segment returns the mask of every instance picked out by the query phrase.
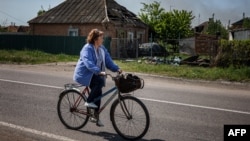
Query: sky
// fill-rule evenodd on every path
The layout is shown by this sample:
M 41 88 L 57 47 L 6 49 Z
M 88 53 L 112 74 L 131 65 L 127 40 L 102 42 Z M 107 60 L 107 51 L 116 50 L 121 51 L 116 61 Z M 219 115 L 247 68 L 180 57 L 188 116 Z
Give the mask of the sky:
M 243 13 L 245 13 L 245 17 L 250 17 L 250 0 L 154 0 L 160 2 L 162 8 L 163 8 L 167 11 L 174 10 L 172 9 L 181 10 L 192 11 L 194 18 L 192 22 L 192 26 L 196 26 L 206 21 L 211 18 L 214 12 L 214 18 L 221 21 L 224 26 L 228 26 L 229 20 L 231 24 L 240 20 L 243 18 Z M 28 21 L 36 17 L 38 11 L 42 9 L 47 10 L 52 8 L 63 2 L 65 0 L 0 0 L 0 25 L 4 26 L 8 26 L 12 23 L 15 23 L 15 25 L 28 25 Z M 148 4 L 153 3 L 153 0 L 116 0 L 119 4 L 125 7 L 130 11 L 137 15 L 143 7 L 142 3 Z

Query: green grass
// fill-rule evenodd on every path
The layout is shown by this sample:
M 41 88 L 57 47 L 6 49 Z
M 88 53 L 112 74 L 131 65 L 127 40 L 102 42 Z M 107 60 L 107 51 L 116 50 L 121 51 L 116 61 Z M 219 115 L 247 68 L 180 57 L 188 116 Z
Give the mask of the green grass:
M 224 80 L 231 81 L 246 82 L 250 82 L 250 67 L 245 67 L 239 68 L 237 69 L 232 67 L 226 68 L 219 68 L 215 67 L 211 68 L 197 67 L 185 65 L 176 66 L 172 65 L 161 64 L 155 65 L 151 64 L 139 63 L 135 61 L 133 62 L 127 62 L 116 60 L 115 62 L 124 70 L 134 72 L 138 72 L 152 74 L 168 76 L 173 77 L 178 77 L 190 79 L 194 79 L 213 80 Z
M 235 81 L 240 82 L 250 82 L 250 67 L 235 68 L 231 67 L 227 68 L 220 68 L 214 67 L 212 68 L 196 67 L 184 65 L 176 66 L 163 64 L 153 65 L 154 64 L 139 63 L 136 61 L 130 61 L 114 60 L 124 71 L 129 72 L 136 72 L 152 74 L 167 76 L 172 77 L 177 77 L 189 79 L 217 80 Z M 26 50 L 22 51 L 10 50 L 0 50 L 0 63 L 17 64 L 37 64 L 57 62 L 76 62 L 80 56 L 74 56 L 62 54 L 51 54 L 40 51 L 34 50 L 36 51 Z
M 56 62 L 61 62 L 76 61 L 80 57 L 76 56 L 72 56 L 63 54 L 51 54 L 36 50 L 26 50 L 22 51 L 12 50 L 0 50 L 1 55 L 0 56 L 0 63 L 5 63 L 12 64 L 10 63 L 19 64 L 38 64 Z

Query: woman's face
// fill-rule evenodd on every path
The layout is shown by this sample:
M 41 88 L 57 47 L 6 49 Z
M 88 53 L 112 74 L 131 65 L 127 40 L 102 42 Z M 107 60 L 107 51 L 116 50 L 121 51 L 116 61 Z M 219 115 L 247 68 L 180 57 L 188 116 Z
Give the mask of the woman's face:
M 102 35 L 100 36 L 99 36 L 95 42 L 95 44 L 98 48 L 99 47 L 102 45 L 103 41 L 103 35 Z

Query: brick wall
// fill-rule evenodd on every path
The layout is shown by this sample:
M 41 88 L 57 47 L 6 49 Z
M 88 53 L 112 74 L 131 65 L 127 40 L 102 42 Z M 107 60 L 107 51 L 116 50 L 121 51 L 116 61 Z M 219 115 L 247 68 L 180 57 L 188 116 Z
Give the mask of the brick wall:
M 96 28 L 104 31 L 106 30 L 103 30 L 103 26 L 99 24 L 89 24 L 85 25 L 77 24 L 32 24 L 31 26 L 30 24 L 31 30 L 31 34 L 34 35 L 45 35 L 68 36 L 68 30 L 71 28 L 79 29 L 79 36 L 87 36 L 87 35 L 91 30 L 92 29 Z M 108 35 L 115 36 L 112 32 Z
M 203 55 L 209 55 L 213 56 L 217 54 L 218 42 L 218 38 L 216 36 L 210 35 L 200 34 L 196 34 L 195 39 L 195 48 L 196 54 Z
M 30 34 L 35 35 L 47 35 L 64 36 L 68 36 L 68 32 L 69 28 L 76 29 L 78 29 L 78 32 L 79 36 L 84 36 L 86 37 L 91 30 L 95 28 L 96 28 L 103 31 L 105 37 L 117 38 L 118 34 L 117 32 L 120 31 L 124 31 L 125 34 L 124 37 L 118 37 L 121 38 L 127 38 L 127 32 L 129 31 L 134 33 L 134 38 L 138 38 L 136 34 L 138 33 L 136 32 L 141 32 L 145 34 L 143 37 L 142 41 L 145 42 L 149 41 L 148 40 L 147 27 L 146 29 L 134 27 L 133 26 L 129 27 L 130 26 L 124 27 L 118 27 L 114 25 L 110 24 L 107 27 L 107 29 L 101 24 L 57 24 L 31 24 L 30 27 L 31 27 L 31 31 Z M 111 50 L 111 56 L 113 57 L 117 57 L 117 48 L 119 48 L 118 46 L 111 41 L 110 52 Z

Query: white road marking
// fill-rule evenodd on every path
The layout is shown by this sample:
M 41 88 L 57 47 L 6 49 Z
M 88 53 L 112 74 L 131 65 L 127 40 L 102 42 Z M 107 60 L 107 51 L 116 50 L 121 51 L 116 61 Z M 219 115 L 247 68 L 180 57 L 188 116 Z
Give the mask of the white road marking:
M 63 141 L 77 141 L 66 137 L 40 131 L 33 129 L 28 128 L 16 125 L 13 124 L 0 121 L 0 125 L 9 127 L 23 131 L 31 133 L 38 135 L 44 136 L 50 138 Z M 244 114 L 250 115 L 250 112 L 249 112 L 234 110 L 220 108 L 212 107 L 197 105 L 181 103 L 168 101 L 152 99 L 145 98 L 139 97 L 142 100 L 156 102 L 170 104 L 184 106 L 192 107 L 196 108 L 200 108 L 212 110 L 222 111 L 235 113 Z M 23 84 L 28 85 L 44 87 L 51 88 L 59 89 L 63 89 L 63 87 L 54 86 L 41 84 L 32 83 L 19 81 L 9 80 L 4 79 L 0 79 L 0 81 L 15 83 Z
M 145 100 L 147 101 L 151 101 L 155 102 L 164 103 L 176 105 L 191 107 L 200 108 L 212 110 L 214 110 L 228 112 L 243 114 L 247 114 L 250 115 L 250 112 L 241 111 L 235 110 L 226 109 L 220 108 L 212 107 L 197 105 L 189 104 L 174 102 L 169 101 L 159 100 L 144 98 L 140 97 L 139 99 Z
M 60 87 L 48 85 L 33 83 L 25 82 L 12 80 L 2 79 L 0 79 L 0 81 L 8 82 L 22 84 L 35 86 L 46 87 L 50 88 L 63 89 L 63 87 Z
M 220 108 L 205 106 L 197 105 L 182 103 L 175 102 L 162 100 L 152 99 L 144 98 L 140 97 L 140 99 L 148 101 L 163 103 L 171 104 L 176 105 L 191 107 L 198 108 L 208 109 L 213 110 L 229 112 L 235 113 L 244 114 L 250 115 L 250 112 L 234 110 L 228 109 Z M 63 89 L 63 87 L 54 86 L 41 84 L 31 83 L 19 81 L 8 80 L 4 79 L 0 79 L 0 81 L 2 81 L 16 83 L 30 85 L 37 86 L 53 88 L 59 89 Z
M 16 125 L 9 123 L 0 121 L 0 125 L 12 128 L 23 131 L 38 135 L 46 137 L 53 139 L 59 140 L 62 141 L 76 141 L 78 140 L 74 140 L 67 137 L 62 136 L 49 133 L 40 131 L 34 129 L 28 128 L 21 126 Z

